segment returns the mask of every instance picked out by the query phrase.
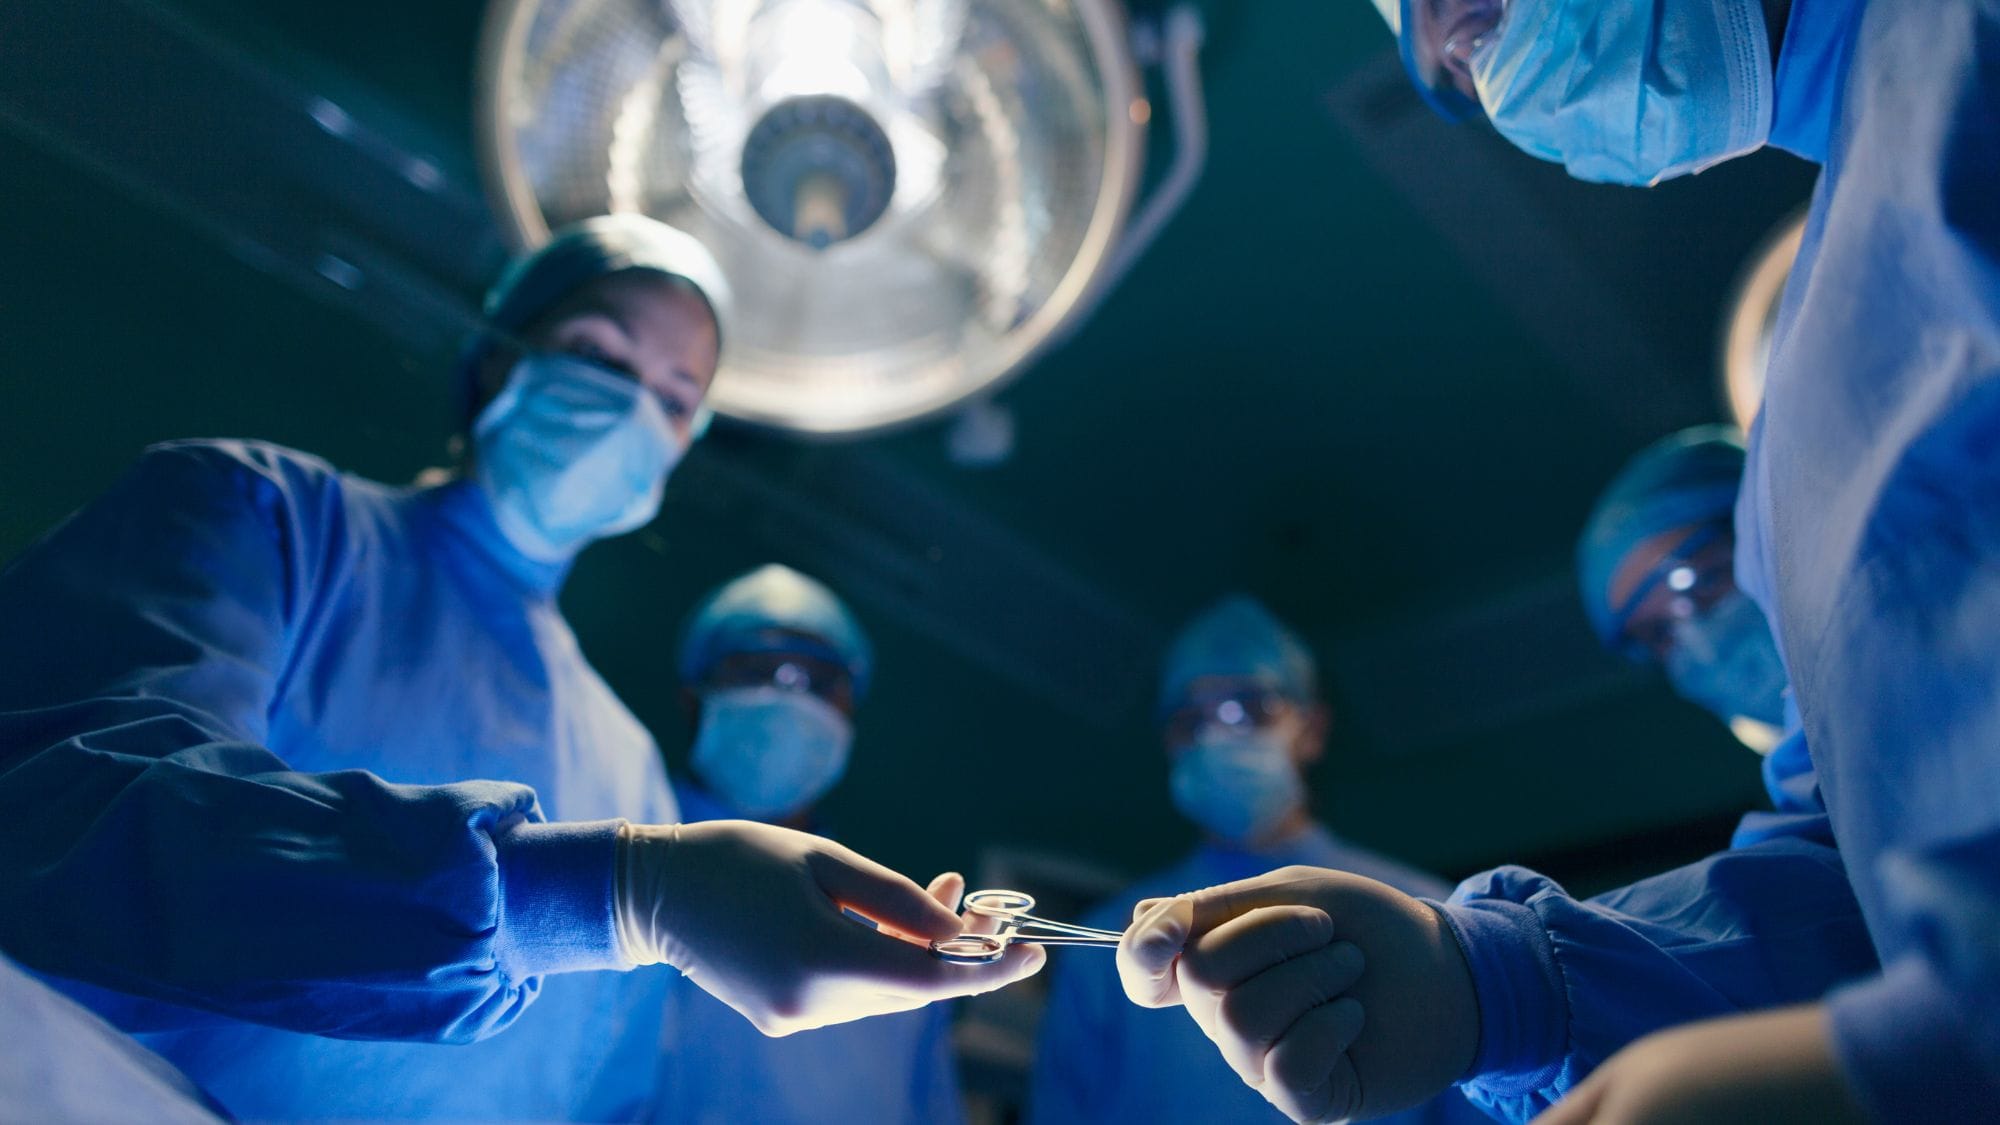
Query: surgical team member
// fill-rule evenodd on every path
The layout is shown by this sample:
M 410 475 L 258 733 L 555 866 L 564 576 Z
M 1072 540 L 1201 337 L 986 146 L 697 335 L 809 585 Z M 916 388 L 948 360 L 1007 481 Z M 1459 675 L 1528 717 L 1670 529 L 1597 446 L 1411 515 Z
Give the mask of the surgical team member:
M 1783 664 L 1761 609 L 1736 585 L 1734 511 L 1746 455 L 1739 430 L 1725 425 L 1705 425 L 1686 429 L 1655 442 L 1631 460 L 1601 495 L 1579 539 L 1577 557 L 1582 605 L 1601 643 L 1638 663 L 1662 668 L 1678 694 L 1712 713 L 1749 747 L 1768 754 L 1782 738 L 1788 689 Z
M 1824 828 L 1773 837 L 1587 904 L 1533 873 L 1507 868 L 1465 882 L 1443 909 L 1307 868 L 1147 908 L 1120 963 L 1135 1000 L 1189 1005 L 1241 1073 L 1303 1121 L 1396 1103 L 1456 1078 L 1516 1119 L 1563 1098 L 1546 1121 L 1981 1121 L 2000 1104 L 2000 645 L 2000 111 L 2000 5 L 1990 0 L 1659 0 L 1614 5 L 1561 0 L 1405 4 L 1399 15 L 1406 59 L 1441 100 L 1477 98 L 1504 136 L 1587 177 L 1645 183 L 1771 143 L 1825 165 L 1783 303 L 1737 512 L 1739 579 L 1765 610 L 1785 662 L 1824 813 Z M 1288 964 L 1319 962 L 1334 931 L 1363 948 L 1367 965 L 1342 999 L 1306 1010 L 1246 1001 L 1251 985 Z M 1837 974 L 1849 913 L 1863 920 L 1881 969 L 1820 999 Z M 1809 862 L 1821 846 L 1839 885 L 1778 861 L 1787 847 Z M 1253 936 L 1292 958 L 1280 965 L 1242 939 Z
M 854 716 L 875 672 L 870 642 L 849 609 L 825 585 L 782 565 L 766 565 L 715 590 L 693 613 L 681 645 L 679 673 L 698 724 L 691 762 L 700 782 L 682 781 L 675 786 L 687 822 L 742 818 L 808 829 L 817 827 L 814 807 L 845 773 L 854 734 Z M 670 998 L 661 1098 L 653 1120 L 680 1125 L 754 1120 L 771 1125 L 856 1121 L 948 1125 L 964 1118 L 950 1045 L 949 1008 L 941 1004 L 771 1040 L 702 991 L 681 987 Z
M 123 480 L 0 574 L 0 945 L 172 1061 L 236 1115 L 264 1119 L 633 1119 L 650 1097 L 669 973 L 640 967 L 666 962 L 774 1034 L 997 986 L 1035 969 L 1034 953 L 986 971 L 942 965 L 909 940 L 957 932 L 958 918 L 923 888 L 827 840 L 745 821 L 682 826 L 654 744 L 584 659 L 555 599 L 578 550 L 651 520 L 668 475 L 694 438 L 728 318 L 727 288 L 713 260 L 691 237 L 640 217 L 586 221 L 512 268 L 488 301 L 494 332 L 467 364 L 477 405 L 468 471 L 436 486 L 390 487 L 344 474 L 303 453 L 245 441 L 183 441 L 151 448 Z M 843 907 L 880 920 L 889 934 L 854 924 Z
M 1201 830 L 1202 840 L 1185 859 L 1141 881 L 1097 910 L 1085 924 L 1122 930 L 1131 919 L 1133 903 L 1159 895 L 1238 880 L 1293 863 L 1355 871 L 1414 894 L 1441 896 L 1447 888 L 1440 880 L 1340 839 L 1309 813 L 1304 772 L 1323 756 L 1330 720 L 1312 656 L 1303 643 L 1257 601 L 1233 594 L 1189 623 L 1169 648 L 1158 699 L 1174 805 Z M 1102 961 L 1077 958 L 1059 970 L 1039 1040 L 1029 1111 L 1029 1121 L 1044 1124 L 1285 1120 L 1239 1080 L 1194 1025 L 1174 1012 L 1148 1010 L 1123 1002 L 1116 977 Z M 1426 1111 L 1397 1115 L 1404 1122 L 1448 1119 L 1444 1103 L 1456 1101 L 1457 1119 L 1485 1120 L 1451 1092 Z

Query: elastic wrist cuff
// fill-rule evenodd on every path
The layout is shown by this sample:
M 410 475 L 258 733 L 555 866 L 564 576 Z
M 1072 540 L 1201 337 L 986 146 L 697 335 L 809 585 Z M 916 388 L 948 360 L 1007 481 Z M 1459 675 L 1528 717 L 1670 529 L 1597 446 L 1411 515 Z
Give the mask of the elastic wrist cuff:
M 1469 1072 L 1461 1080 L 1502 1098 L 1541 1089 L 1554 1080 L 1560 1068 L 1567 1039 L 1566 997 L 1550 939 L 1539 916 L 1528 906 L 1502 900 L 1481 899 L 1436 905 L 1454 933 L 1471 972 L 1479 1009 L 1479 1045 Z
M 615 927 L 614 891 L 618 833 L 624 820 L 585 822 L 523 823 L 496 837 L 501 885 L 501 910 L 495 946 L 504 971 L 515 977 L 588 970 L 626 969 L 631 965 L 621 954 Z

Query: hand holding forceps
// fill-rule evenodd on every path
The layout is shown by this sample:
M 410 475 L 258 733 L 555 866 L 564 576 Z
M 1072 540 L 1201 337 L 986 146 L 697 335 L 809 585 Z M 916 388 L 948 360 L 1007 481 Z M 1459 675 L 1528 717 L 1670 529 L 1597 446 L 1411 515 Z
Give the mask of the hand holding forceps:
M 955 964 L 986 964 L 1000 960 L 1009 944 L 1015 940 L 1045 945 L 1090 946 L 1115 949 L 1123 935 L 1119 932 L 1052 921 L 1032 915 L 1036 900 L 1031 896 L 1014 890 L 994 889 L 973 892 L 963 897 L 963 910 L 972 915 L 997 920 L 998 928 L 994 934 L 969 933 L 930 942 L 932 955 Z

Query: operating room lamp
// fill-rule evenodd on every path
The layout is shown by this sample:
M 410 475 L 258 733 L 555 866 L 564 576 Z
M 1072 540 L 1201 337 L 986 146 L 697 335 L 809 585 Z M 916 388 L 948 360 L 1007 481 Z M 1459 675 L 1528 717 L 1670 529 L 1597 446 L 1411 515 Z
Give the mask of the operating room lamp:
M 640 211 L 695 234 L 713 250 L 730 280 L 736 305 L 711 403 L 720 414 L 792 431 L 828 435 L 862 433 L 937 413 L 989 390 L 1073 327 L 1171 215 L 1198 176 L 1206 141 L 1196 64 L 1202 29 L 1191 7 L 1172 11 L 1152 38 L 1176 120 L 1176 164 L 1130 224 L 1150 111 L 1125 11 L 1115 0 L 496 0 L 489 10 L 481 59 L 479 129 L 483 161 L 504 229 L 519 246 L 534 246 L 566 222 L 609 211 Z
M 1722 347 L 1722 390 L 1732 418 L 1746 432 L 1760 409 L 1773 333 L 1785 286 L 1801 244 L 1805 218 L 1803 210 L 1788 217 L 1769 233 L 1749 257 L 1733 287 L 1727 308 Z

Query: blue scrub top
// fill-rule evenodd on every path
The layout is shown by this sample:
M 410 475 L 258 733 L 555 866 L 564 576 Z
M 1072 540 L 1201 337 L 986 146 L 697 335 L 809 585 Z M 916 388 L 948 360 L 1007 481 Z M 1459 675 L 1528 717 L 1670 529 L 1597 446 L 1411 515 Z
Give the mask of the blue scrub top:
M 566 567 L 530 563 L 504 542 L 477 487 L 391 488 L 337 473 L 317 459 L 263 444 L 185 441 L 151 449 L 128 477 L 0 574 L 0 945 L 171 1059 L 234 1113 L 251 1118 L 632 1119 L 648 1102 L 671 971 L 621 969 L 610 906 L 617 820 L 672 821 L 678 813 L 652 740 L 586 663 L 554 600 Z
M 1776 327 L 1764 406 L 1754 431 L 1737 515 L 1739 583 L 1763 604 L 1786 661 L 1802 723 L 1770 777 L 1784 817 L 1746 826 L 1734 850 L 1586 903 L 1518 867 L 1485 873 L 1459 887 L 1450 916 L 1468 950 L 1482 1007 L 1481 1052 L 1468 1091 L 1512 1120 L 1526 1120 L 1632 1038 L 1676 1022 L 1828 996 L 1836 1055 L 1865 1106 L 1880 1121 L 1986 1120 L 2000 1104 L 2000 351 L 2000 3 L 1995 0 L 1795 0 L 1780 58 L 1773 143 L 1825 164 Z
M 740 1014 L 696 987 L 683 983 L 670 998 L 658 1100 L 651 1119 L 664 1125 L 728 1125 L 749 1120 L 765 1125 L 820 1125 L 833 1122 L 867 1122 L 871 1125 L 957 1125 L 965 1117 L 950 1040 L 951 1007 L 948 1003 L 821 1028 L 775 1039 L 763 1036 Z M 686 785 L 675 787 L 686 821 L 740 818 L 705 791 Z
M 1180 1010 L 1142 1008 L 1127 1001 L 1109 957 L 1097 951 L 1057 951 L 1054 984 L 1040 1030 L 1027 1119 L 1035 1125 L 1067 1125 L 1172 1122 L 1289 1122 L 1285 1116 L 1241 1080 L 1194 1023 Z M 1122 931 L 1129 925 L 1133 907 L 1140 901 L 1248 878 L 1291 864 L 1335 868 L 1371 877 L 1415 895 L 1442 896 L 1443 881 L 1341 840 L 1316 824 L 1268 850 L 1252 852 L 1205 843 L 1176 865 L 1153 874 L 1090 913 L 1085 924 Z M 1381 1120 L 1410 1125 L 1487 1120 L 1450 1091 L 1423 1108 Z

